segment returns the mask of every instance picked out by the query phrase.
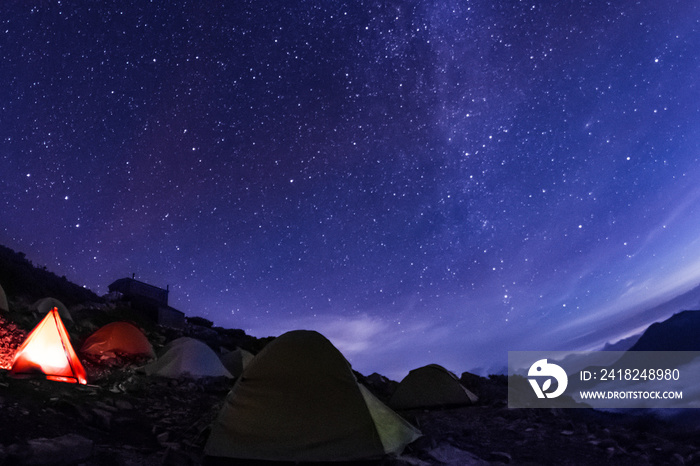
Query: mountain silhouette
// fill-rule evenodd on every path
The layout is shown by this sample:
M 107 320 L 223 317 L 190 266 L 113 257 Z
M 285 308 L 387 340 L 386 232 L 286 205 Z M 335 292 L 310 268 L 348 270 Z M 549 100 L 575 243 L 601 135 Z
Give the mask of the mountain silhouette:
M 675 314 L 666 320 L 652 324 L 646 329 L 629 351 L 700 351 L 700 311 L 694 310 L 687 310 Z
M 638 341 L 642 334 L 641 333 L 625 338 L 614 343 L 607 342 L 601 350 L 604 351 L 626 351 L 630 349 Z

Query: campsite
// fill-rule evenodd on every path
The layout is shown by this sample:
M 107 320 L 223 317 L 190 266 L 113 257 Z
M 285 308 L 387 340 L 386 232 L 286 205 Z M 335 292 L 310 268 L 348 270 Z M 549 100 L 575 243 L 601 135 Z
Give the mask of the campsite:
M 130 303 L 91 296 L 83 300 L 84 290 L 43 270 L 25 268 L 23 284 L 7 280 L 8 288 L 0 290 L 0 401 L 3 411 L 0 426 L 0 464 L 44 465 L 343 464 L 408 465 L 567 464 L 700 464 L 700 443 L 696 430 L 652 418 L 579 409 L 508 409 L 506 401 L 507 379 L 501 375 L 482 377 L 466 372 L 457 375 L 436 363 L 413 370 L 402 381 L 392 381 L 379 374 L 364 375 L 354 371 L 341 352 L 319 332 L 301 329 L 270 338 L 255 338 L 240 330 L 215 327 L 204 318 L 191 317 L 179 328 L 158 325 L 144 318 Z M 27 294 L 33 281 L 40 282 L 51 297 Z M 13 266 L 2 263 L 0 279 L 13 273 Z

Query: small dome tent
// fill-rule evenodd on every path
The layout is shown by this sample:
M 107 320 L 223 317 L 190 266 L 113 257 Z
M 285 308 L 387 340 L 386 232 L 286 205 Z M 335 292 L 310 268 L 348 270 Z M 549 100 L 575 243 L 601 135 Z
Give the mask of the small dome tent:
M 253 354 L 241 348 L 240 347 L 221 356 L 221 361 L 228 371 L 235 377 L 240 376 L 244 369 L 250 362 L 254 358 Z
M 47 297 L 39 300 L 30 306 L 29 311 L 36 312 L 42 315 L 46 315 L 54 308 L 58 309 L 58 313 L 63 321 L 67 321 L 73 324 L 73 319 L 71 314 L 63 303 L 57 299 L 51 297 Z
M 57 309 L 53 308 L 46 316 L 28 335 L 15 354 L 10 374 L 17 377 L 43 375 L 49 380 L 73 383 L 86 384 L 86 372 L 72 346 L 66 329 L 62 322 Z
M 223 365 L 215 352 L 203 342 L 189 337 L 181 337 L 169 343 L 166 347 L 166 351 L 155 361 L 147 365 L 142 369 L 149 375 L 155 375 L 172 378 L 177 378 L 183 376 L 189 376 L 193 378 L 226 376 L 224 377 L 233 378 Z
M 135 357 L 140 356 L 150 358 L 155 358 L 155 353 L 152 346 L 142 331 L 134 325 L 128 322 L 121 321 L 107 324 L 96 331 L 86 339 L 81 348 L 81 353 L 98 356 L 110 353 L 115 354 L 119 353 L 125 355 Z
M 5 312 L 9 311 L 9 308 L 7 298 L 5 293 L 1 285 L 0 286 L 0 311 L 5 311 Z
M 478 400 L 477 396 L 468 390 L 461 384 L 456 376 L 438 364 L 431 364 L 413 370 L 402 380 L 389 401 L 389 406 L 397 410 L 408 409 L 451 406 L 469 405 L 474 403 Z
M 275 461 L 312 462 L 353 461 L 379 458 L 388 453 L 399 453 L 421 433 L 382 403 L 356 381 L 349 364 L 342 355 L 327 339 L 317 332 L 299 330 L 286 333 L 269 343 L 248 365 L 227 396 L 221 411 L 212 425 L 204 453 L 209 457 Z

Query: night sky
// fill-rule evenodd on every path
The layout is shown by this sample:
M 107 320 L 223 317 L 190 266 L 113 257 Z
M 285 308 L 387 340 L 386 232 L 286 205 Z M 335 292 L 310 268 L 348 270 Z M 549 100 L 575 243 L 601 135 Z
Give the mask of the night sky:
M 470 368 L 505 365 L 508 350 L 574 350 L 591 348 L 640 330 L 639 312 L 700 285 L 700 3 L 691 1 L 489 1 L 136 1 L 9 1 L 0 8 L 0 243 L 24 253 L 35 263 L 103 295 L 114 279 L 130 276 L 170 290 L 171 306 L 262 338 L 296 328 L 316 329 L 330 338 L 361 373 L 379 372 L 400 379 L 409 369 L 436 362 L 459 374 Z

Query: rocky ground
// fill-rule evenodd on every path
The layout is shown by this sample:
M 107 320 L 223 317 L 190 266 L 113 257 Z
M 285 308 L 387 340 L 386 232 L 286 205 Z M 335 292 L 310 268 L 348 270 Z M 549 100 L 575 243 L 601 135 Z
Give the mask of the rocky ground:
M 232 385 L 228 379 L 171 379 L 148 377 L 136 369 L 144 362 L 118 358 L 99 360 L 82 359 L 88 374 L 89 386 L 34 379 L 15 379 L 8 376 L 12 356 L 30 328 L 30 319 L 19 313 L 14 320 L 0 315 L 0 465 L 109 465 L 120 466 L 163 465 L 186 466 L 204 464 L 203 449 L 210 425 Z M 598 412 L 588 409 L 508 409 L 507 404 L 507 379 L 503 376 L 484 378 L 466 373 L 461 378 L 464 385 L 481 397 L 475 406 L 413 411 L 399 413 L 422 430 L 423 435 L 399 456 L 385 458 L 372 464 L 382 466 L 475 465 L 498 464 L 527 465 L 663 465 L 700 465 L 700 431 L 646 416 Z M 190 325 L 181 332 L 152 331 L 148 337 L 160 346 L 184 333 L 205 340 L 214 348 L 246 342 L 253 352 L 266 342 L 251 339 L 239 333 Z M 387 401 L 397 384 L 377 374 L 367 377 L 355 375 L 381 399 Z M 73 329 L 77 341 L 98 325 L 83 317 L 84 329 Z M 694 418 L 694 413 L 686 413 L 685 420 Z
M 126 466 L 159 465 L 186 466 L 204 464 L 203 449 L 210 426 L 232 384 L 230 380 L 211 379 L 197 380 L 148 377 L 135 370 L 141 362 L 120 358 L 92 361 L 83 359 L 90 385 L 85 386 L 35 379 L 13 379 L 7 375 L 16 349 L 41 317 L 30 313 L 29 305 L 42 296 L 52 296 L 71 306 L 74 323 L 67 323 L 72 342 L 80 342 L 102 325 L 117 320 L 133 321 L 143 329 L 156 349 L 184 334 L 200 339 L 215 349 L 241 347 L 255 354 L 270 340 L 247 336 L 242 330 L 217 328 L 204 318 L 189 318 L 187 328 L 176 331 L 154 327 L 127 305 L 107 303 L 88 291 L 42 269 L 34 268 L 22 255 L 0 246 L 0 279 L 8 293 L 10 313 L 0 313 L 0 465 L 43 465 Z M 465 373 L 460 380 L 480 398 L 475 406 L 405 412 L 401 414 L 421 429 L 423 436 L 407 447 L 402 455 L 374 462 L 380 466 L 474 465 L 495 464 L 528 465 L 700 465 L 700 429 L 663 422 L 649 416 L 605 413 L 584 409 L 507 409 L 507 380 L 502 375 L 486 379 Z M 375 374 L 368 377 L 356 374 L 381 399 L 386 401 L 398 384 Z M 700 426 L 700 417 L 688 409 L 683 420 Z
M 501 403 L 493 406 L 481 406 L 420 413 L 410 417 L 422 430 L 424 437 L 409 447 L 406 454 L 424 461 L 424 464 L 476 465 L 497 464 L 537 465 L 674 465 L 700 464 L 700 444 L 697 435 L 651 421 L 604 414 L 576 409 L 545 410 L 529 409 L 509 409 Z
M 147 377 L 132 369 L 102 370 L 93 366 L 88 371 L 97 379 L 87 386 L 40 380 L 13 379 L 0 370 L 0 464 L 53 465 L 195 465 L 204 463 L 202 453 L 208 428 L 231 384 L 227 379 L 177 380 Z M 401 457 L 385 458 L 377 464 L 384 466 L 429 465 L 484 465 L 489 464 L 544 465 L 604 464 L 627 465 L 663 464 L 680 465 L 700 464 L 700 436 L 692 432 L 648 418 L 602 413 L 581 409 L 508 409 L 505 400 L 505 377 L 479 379 L 482 400 L 475 406 L 448 409 L 411 411 L 402 414 L 421 429 L 424 436 L 409 446 Z
M 0 464 L 43 464 L 128 465 L 199 464 L 204 431 L 216 414 L 215 408 L 221 401 L 229 389 L 230 382 L 226 380 L 175 380 L 147 377 L 128 370 L 119 372 L 87 386 L 33 379 L 15 379 L 8 377 L 6 373 L 0 374 L 0 408 L 2 412 L 0 428 Z

